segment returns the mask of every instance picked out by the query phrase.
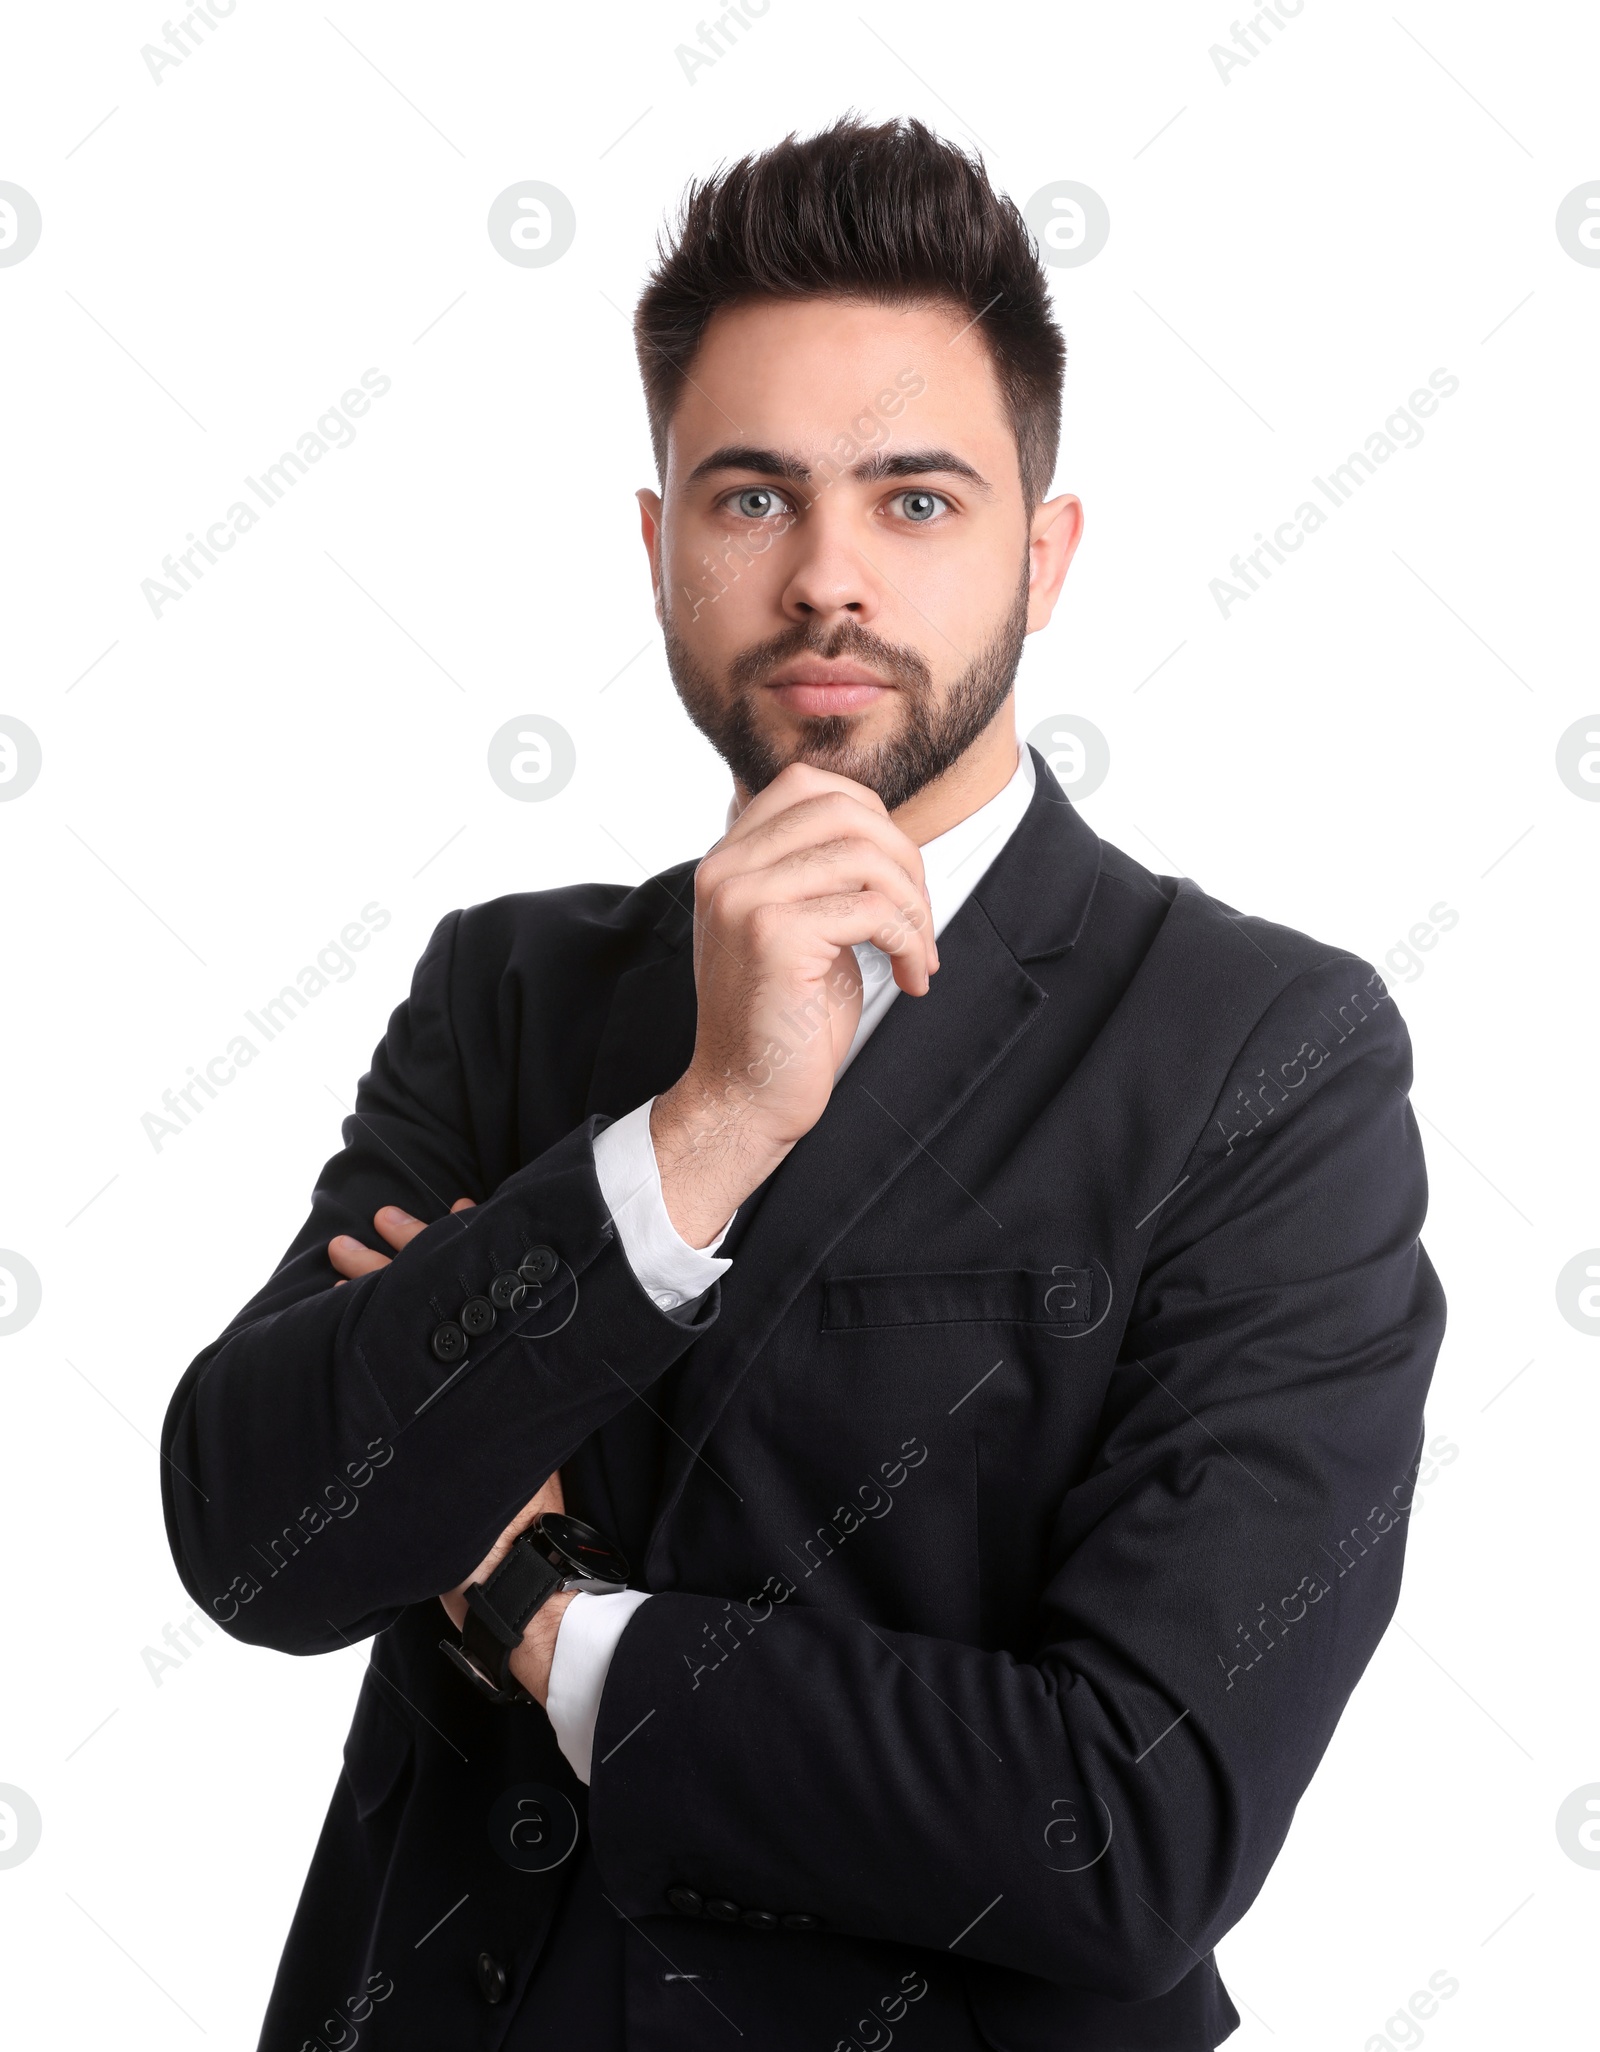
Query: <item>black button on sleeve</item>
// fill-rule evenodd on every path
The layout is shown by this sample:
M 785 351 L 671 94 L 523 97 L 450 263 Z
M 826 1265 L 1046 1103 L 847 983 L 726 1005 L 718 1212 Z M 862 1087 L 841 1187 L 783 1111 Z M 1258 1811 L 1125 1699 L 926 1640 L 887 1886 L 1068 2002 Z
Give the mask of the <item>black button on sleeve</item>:
M 741 1915 L 740 1905 L 726 1898 L 714 1898 L 706 1901 L 704 1908 L 707 1916 L 726 1922 L 737 1922 Z
M 518 1274 L 508 1271 L 495 1276 L 488 1291 L 489 1300 L 496 1309 L 503 1310 L 515 1308 L 526 1286 Z
M 745 1910 L 741 1920 L 746 1927 L 756 1931 L 771 1932 L 778 1930 L 780 1926 L 780 1919 L 776 1914 L 762 1910 Z
M 703 1898 L 696 1890 L 679 1884 L 666 1890 L 666 1900 L 670 1908 L 677 1914 L 685 1916 L 700 1916 L 704 1907 Z
M 543 1284 L 553 1278 L 560 1264 L 559 1257 L 554 1249 L 546 1245 L 539 1245 L 529 1249 L 519 1266 L 519 1275 L 524 1282 L 535 1285 Z
M 488 1296 L 479 1296 L 471 1299 L 464 1305 L 459 1316 L 459 1323 L 470 1337 L 477 1337 L 489 1331 L 496 1322 L 496 1309 Z
M 496 2005 L 505 1999 L 508 1984 L 505 1968 L 485 1950 L 478 1955 L 476 1969 L 478 1985 L 484 2000 L 491 2005 Z
M 814 1931 L 822 1927 L 822 1920 L 814 1915 L 803 1913 L 790 1913 L 784 1915 L 781 1920 L 783 1929 L 792 1932 L 805 1932 Z
M 430 1348 L 435 1358 L 442 1363 L 451 1364 L 460 1360 L 467 1350 L 467 1337 L 461 1326 L 453 1321 L 445 1321 L 435 1328 L 430 1338 Z

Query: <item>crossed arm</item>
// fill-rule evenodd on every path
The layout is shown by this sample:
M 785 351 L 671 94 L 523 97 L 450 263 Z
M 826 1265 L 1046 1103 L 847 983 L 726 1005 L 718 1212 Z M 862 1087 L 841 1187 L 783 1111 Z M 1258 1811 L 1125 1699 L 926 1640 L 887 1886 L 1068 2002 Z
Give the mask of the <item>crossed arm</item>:
M 548 1599 L 529 1622 L 520 1647 L 509 1662 L 512 1674 L 542 1707 L 546 1701 L 557 1633 L 573 1594 L 562 1592 Z M 560 1470 L 555 1471 L 501 1533 L 479 1566 L 461 1583 L 438 1597 L 458 1632 L 467 1615 L 466 1590 L 472 1583 L 485 1581 L 510 1548 L 517 1535 L 542 1514 L 565 1510 Z M 340 1234 L 328 1241 L 328 1258 L 344 1284 L 389 1266 L 393 1256 L 376 1252 L 351 1235 Z M 425 1223 L 393 1204 L 380 1207 L 372 1220 L 377 1233 L 397 1254 L 425 1229 Z M 474 1200 L 463 1197 L 450 1206 L 454 1214 L 474 1207 Z

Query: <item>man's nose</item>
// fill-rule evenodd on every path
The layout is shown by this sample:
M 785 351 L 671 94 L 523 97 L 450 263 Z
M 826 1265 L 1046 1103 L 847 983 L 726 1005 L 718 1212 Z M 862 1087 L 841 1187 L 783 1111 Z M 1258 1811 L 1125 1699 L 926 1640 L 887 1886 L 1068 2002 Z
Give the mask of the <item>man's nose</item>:
M 880 607 L 879 582 L 843 507 L 833 508 L 818 500 L 799 525 L 791 572 L 781 599 L 786 617 L 828 627 L 848 619 L 865 626 L 877 615 Z

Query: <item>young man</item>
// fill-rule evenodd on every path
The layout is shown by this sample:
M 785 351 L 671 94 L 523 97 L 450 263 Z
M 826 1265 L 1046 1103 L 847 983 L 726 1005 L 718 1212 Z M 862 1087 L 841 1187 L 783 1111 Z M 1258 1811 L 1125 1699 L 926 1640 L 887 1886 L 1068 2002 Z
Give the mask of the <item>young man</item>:
M 1238 2023 L 1210 1955 L 1259 1891 L 1343 1707 L 1394 1607 L 1444 1301 L 1417 1237 L 1426 1202 L 1405 1032 L 1379 974 L 1345 952 L 1237 912 L 1099 842 L 1013 728 L 1012 684 L 1023 636 L 1047 624 L 1082 527 L 1076 499 L 1052 497 L 1063 349 L 1027 230 L 973 162 L 917 124 L 844 125 L 744 162 L 694 191 L 635 324 L 661 486 L 638 500 L 674 684 L 734 776 L 724 837 L 651 882 L 509 896 L 443 920 L 376 1055 L 306 1222 L 269 1284 L 182 1378 L 165 1424 L 165 1514 L 184 1584 L 237 1637 L 302 1655 L 374 1639 L 340 1778 L 283 1959 L 260 2045 L 652 2047 L 885 2045 L 904 2026 L 921 2047 L 1211 2048 Z

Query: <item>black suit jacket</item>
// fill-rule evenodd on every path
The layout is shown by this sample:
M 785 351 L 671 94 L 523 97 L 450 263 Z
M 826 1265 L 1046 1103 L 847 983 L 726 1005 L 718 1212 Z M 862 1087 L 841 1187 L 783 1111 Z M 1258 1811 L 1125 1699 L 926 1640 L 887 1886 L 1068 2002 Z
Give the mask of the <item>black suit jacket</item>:
M 1348 953 L 1236 911 L 1099 841 L 1040 761 L 1028 814 L 945 933 L 931 995 L 896 1001 L 810 1133 L 739 1216 L 732 1270 L 697 1306 L 669 1315 L 637 1285 L 600 1197 L 593 1134 L 683 1072 L 694 1044 L 690 863 L 635 889 L 599 885 L 508 897 L 445 918 L 391 1022 L 301 1230 L 268 1285 L 183 1375 L 164 1425 L 163 1497 L 184 1585 L 236 1637 L 301 1655 L 374 1640 L 339 1780 L 285 1952 L 260 2045 L 523 2045 L 705 2046 L 735 2032 L 768 2049 L 887 2043 L 899 2019 L 928 2047 L 1210 2048 L 1238 2023 L 1211 1951 L 1251 1903 L 1395 1602 L 1444 1300 L 1418 1238 L 1426 1200 L 1405 1030 L 1380 975 Z M 588 1791 L 568 1771 L 542 1709 L 483 1702 L 437 1650 L 448 1625 L 438 1603 L 556 1466 L 572 1509 L 612 1530 L 652 1596 L 626 1628 L 605 1686 Z M 445 1364 L 431 1335 L 538 1244 L 560 1256 L 556 1280 Z M 336 1290 L 324 1246 L 393 1200 L 434 1223 L 383 1272 Z

